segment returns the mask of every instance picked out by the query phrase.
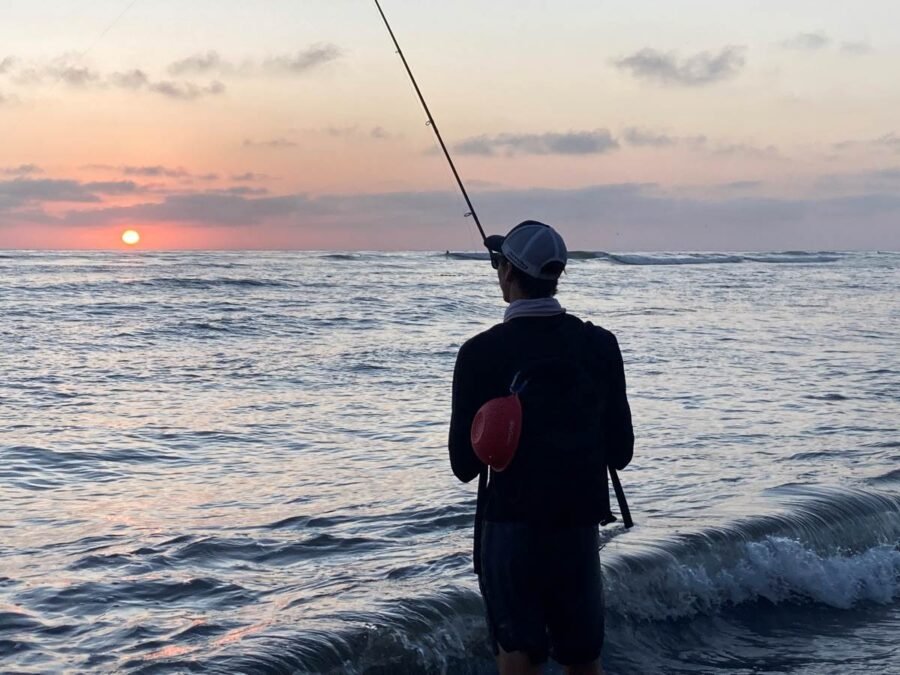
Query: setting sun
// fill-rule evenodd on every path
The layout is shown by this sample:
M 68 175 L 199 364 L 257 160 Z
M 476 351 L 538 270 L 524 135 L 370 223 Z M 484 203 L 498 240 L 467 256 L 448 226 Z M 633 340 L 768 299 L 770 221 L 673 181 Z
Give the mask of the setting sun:
M 128 230 L 122 233 L 122 241 L 126 244 L 130 246 L 137 245 L 140 241 L 140 235 L 137 231 L 133 230 Z

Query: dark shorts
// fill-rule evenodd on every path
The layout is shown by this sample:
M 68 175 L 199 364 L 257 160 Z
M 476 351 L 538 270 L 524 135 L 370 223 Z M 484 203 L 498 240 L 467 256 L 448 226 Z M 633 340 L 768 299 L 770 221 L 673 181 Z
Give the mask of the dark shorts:
M 544 529 L 522 523 L 488 522 L 484 524 L 482 536 L 480 584 L 495 652 L 498 644 L 507 652 L 526 652 L 533 663 L 544 663 L 550 654 L 561 665 L 587 664 L 600 657 L 604 638 L 604 606 L 597 525 L 555 529 Z

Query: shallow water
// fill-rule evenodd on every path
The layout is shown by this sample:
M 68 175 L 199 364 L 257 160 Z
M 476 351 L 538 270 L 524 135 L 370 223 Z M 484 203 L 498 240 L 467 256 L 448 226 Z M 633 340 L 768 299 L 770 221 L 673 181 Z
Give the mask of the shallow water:
M 19 672 L 133 672 L 288 673 L 491 672 L 482 611 L 469 556 L 475 489 L 455 482 L 445 456 L 450 382 L 455 354 L 462 340 L 500 319 L 503 307 L 489 266 L 463 255 L 308 253 L 4 253 L 0 257 L 0 454 L 0 670 Z M 637 438 L 635 462 L 621 474 L 638 527 L 627 533 L 615 526 L 604 530 L 608 620 L 606 666 L 611 673 L 900 673 L 900 253 L 576 254 L 561 285 L 560 300 L 570 310 L 614 330 L 623 348 Z

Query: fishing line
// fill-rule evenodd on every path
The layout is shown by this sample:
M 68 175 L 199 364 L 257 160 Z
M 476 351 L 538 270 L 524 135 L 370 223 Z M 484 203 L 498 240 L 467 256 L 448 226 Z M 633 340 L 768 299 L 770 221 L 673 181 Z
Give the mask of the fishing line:
M 420 101 L 426 113 L 428 120 L 427 125 L 432 128 L 451 169 L 469 210 L 464 217 L 472 217 L 484 242 L 487 237 L 462 181 L 434 119 L 414 76 L 405 56 L 381 7 L 379 0 L 374 1 L 407 72 Z
M 75 56 L 75 63 L 83 62 L 85 58 L 121 20 L 140 0 L 131 0 L 120 13 L 103 29 L 87 48 Z M 63 64 L 59 72 L 50 84 L 50 89 L 55 88 L 63 78 L 66 70 Z
M 99 43 L 121 20 L 140 0 L 131 0 L 127 6 L 113 19 L 86 50 L 79 55 L 79 59 L 82 59 L 90 53 Z

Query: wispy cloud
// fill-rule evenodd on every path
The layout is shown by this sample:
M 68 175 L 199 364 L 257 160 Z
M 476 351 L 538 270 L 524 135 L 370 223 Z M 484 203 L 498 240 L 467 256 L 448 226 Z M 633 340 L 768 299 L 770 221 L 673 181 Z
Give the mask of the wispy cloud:
M 244 139 L 243 146 L 247 148 L 284 149 L 297 147 L 299 143 L 282 137 L 265 140 Z
M 149 178 L 159 178 L 178 179 L 181 184 L 192 184 L 195 180 L 209 182 L 220 180 L 221 176 L 216 173 L 194 173 L 182 167 L 169 167 L 161 165 L 132 165 L 116 166 L 105 164 L 91 164 L 82 166 L 82 170 L 97 172 L 111 172 L 118 173 L 126 177 Z
M 209 96 L 216 96 L 224 93 L 226 89 L 225 85 L 221 82 L 215 81 L 205 86 L 198 85 L 189 82 L 179 83 L 168 81 L 160 81 L 149 85 L 148 90 L 174 100 L 190 101 Z
M 83 186 L 86 190 L 96 194 L 113 195 L 119 195 L 134 194 L 141 191 L 143 188 L 133 181 L 99 181 L 84 183 Z
M 655 148 L 682 147 L 721 156 L 743 156 L 757 158 L 782 158 L 778 149 L 771 144 L 762 146 L 749 143 L 739 143 L 713 140 L 704 135 L 678 136 L 637 127 L 628 127 L 622 133 L 623 140 L 629 145 L 635 147 L 650 147 Z
M 102 75 L 97 71 L 85 66 L 77 65 L 68 62 L 66 57 L 61 57 L 48 65 L 21 67 L 19 61 L 14 60 L 10 72 L 13 82 L 19 85 L 28 86 L 62 83 L 74 88 L 82 88 L 102 83 Z
M 779 45 L 786 49 L 797 51 L 807 51 L 812 52 L 823 51 L 833 46 L 842 54 L 858 56 L 872 53 L 874 49 L 867 41 L 845 41 L 837 45 L 834 39 L 823 32 L 818 32 L 804 32 L 798 33 L 782 41 Z
M 297 74 L 304 73 L 319 66 L 339 59 L 342 55 L 342 51 L 337 46 L 330 44 L 319 44 L 290 56 L 280 56 L 268 59 L 263 62 L 263 69 L 267 72 Z
M 0 75 L 3 75 L 11 71 L 14 66 L 16 65 L 17 61 L 14 57 L 4 57 L 0 62 Z
M 507 156 L 518 155 L 588 155 L 603 154 L 619 148 L 619 142 L 604 128 L 590 131 L 573 131 L 565 133 L 521 134 L 506 133 L 495 135 L 483 135 L 463 140 L 455 145 L 455 150 L 462 154 L 470 155 L 493 156 L 500 154 Z
M 250 172 L 246 172 L 241 174 L 237 174 L 230 176 L 231 180 L 243 182 L 254 182 L 267 180 L 271 178 L 269 175 L 260 173 Z
M 674 52 L 663 52 L 650 48 L 643 49 L 629 56 L 614 60 L 613 64 L 618 68 L 629 73 L 637 79 L 666 85 L 689 86 L 705 86 L 729 79 L 737 75 L 746 66 L 745 48 L 740 46 L 727 46 L 716 52 L 702 52 L 683 58 L 678 57 Z
M 109 82 L 115 87 L 125 89 L 140 89 L 149 86 L 151 82 L 150 77 L 143 71 L 138 69 L 127 71 L 114 73 L 109 76 Z
M 25 176 L 44 173 L 42 168 L 34 164 L 22 164 L 22 165 L 10 167 L 0 168 L 0 174 L 10 176 Z
M 153 177 L 182 178 L 192 176 L 188 171 L 182 168 L 173 168 L 157 165 L 155 166 L 126 166 L 120 167 L 122 174 L 128 176 Z
M 220 191 L 215 192 L 169 195 L 161 203 L 148 203 L 125 207 L 114 207 L 84 211 L 72 211 L 62 219 L 62 223 L 76 225 L 114 222 L 119 219 L 143 221 L 182 223 L 203 226 L 247 227 L 259 224 L 267 220 L 291 215 L 301 211 L 306 198 L 300 195 L 254 198 L 245 195 Z
M 27 64 L 12 57 L 6 57 L 0 64 L 5 72 L 10 74 L 14 83 L 21 86 L 50 86 L 60 83 L 75 89 L 117 89 L 135 91 L 145 91 L 157 94 L 173 100 L 190 101 L 205 97 L 218 95 L 225 92 L 225 85 L 218 81 L 202 84 L 164 80 L 155 81 L 145 70 L 136 69 L 120 72 L 114 72 L 106 75 L 90 67 L 72 62 L 76 57 L 65 55 L 57 58 L 48 64 Z
M 221 56 L 215 51 L 207 51 L 209 52 L 196 54 L 172 63 L 167 69 L 170 74 L 178 76 L 189 74 L 206 74 L 212 72 L 217 72 L 225 74 L 232 73 L 235 69 L 233 65 L 223 60 Z
M 233 186 L 233 187 L 210 191 L 212 194 L 222 194 L 236 196 L 263 196 L 269 194 L 269 189 L 259 187 L 237 186 Z
M 874 52 L 874 48 L 869 43 L 862 41 L 853 41 L 849 42 L 843 42 L 840 48 L 841 52 L 851 55 L 866 55 Z
M 893 152 L 900 153 L 900 135 L 894 132 L 890 132 L 881 136 L 865 140 L 850 140 L 840 141 L 831 145 L 834 150 L 841 151 L 861 147 L 865 147 L 886 150 Z
M 781 42 L 781 46 L 787 49 L 807 51 L 816 51 L 824 49 L 831 45 L 833 39 L 821 32 L 801 32 Z
M 225 85 L 217 80 L 205 85 L 200 85 L 190 82 L 154 81 L 142 70 L 136 69 L 129 71 L 114 73 L 108 78 L 109 84 L 120 89 L 135 90 L 146 90 L 172 99 L 184 101 L 192 101 L 204 97 L 221 95 L 226 91 Z
M 69 180 L 16 178 L 8 181 L 0 181 L 0 206 L 7 208 L 17 208 L 23 205 L 62 202 L 94 203 L 102 201 L 94 192 L 78 181 Z
M 629 127 L 624 130 L 623 135 L 624 140 L 630 145 L 640 147 L 648 146 L 651 147 L 667 147 L 675 145 L 681 142 L 681 139 L 670 135 L 635 127 Z
M 261 74 L 278 75 L 297 75 L 304 74 L 325 64 L 339 60 L 344 53 L 340 48 L 332 44 L 317 44 L 295 53 L 273 56 L 261 61 L 247 60 L 240 62 L 229 61 L 214 50 L 195 54 L 174 62 L 168 66 L 167 70 L 172 75 L 178 76 L 189 75 L 204 75 L 215 73 L 225 76 L 257 76 Z

